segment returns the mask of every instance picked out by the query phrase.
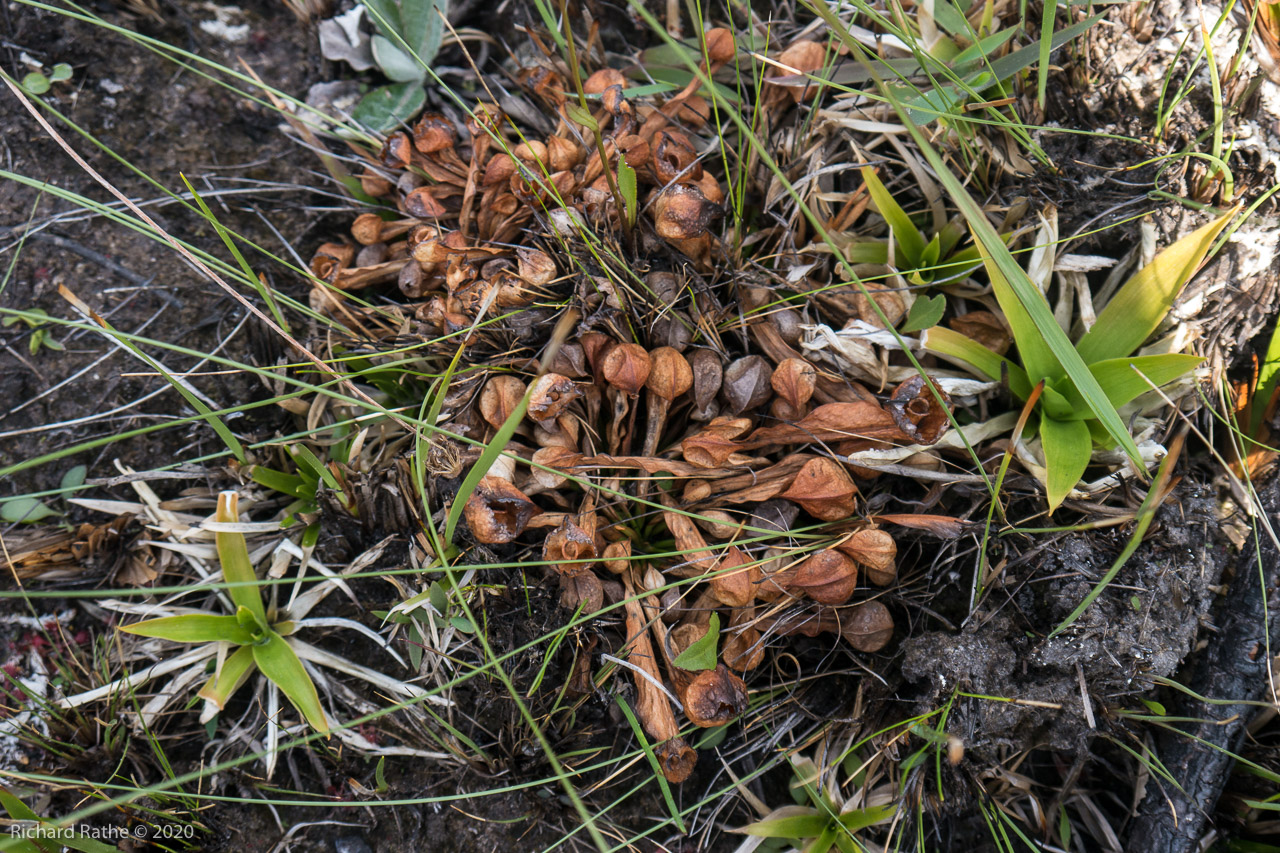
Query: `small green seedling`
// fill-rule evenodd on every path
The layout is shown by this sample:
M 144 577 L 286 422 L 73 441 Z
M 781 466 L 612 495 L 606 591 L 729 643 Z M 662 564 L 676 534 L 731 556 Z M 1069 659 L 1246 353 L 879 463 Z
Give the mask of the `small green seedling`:
M 26 92 L 32 95 L 43 95 L 50 91 L 53 84 L 69 81 L 72 75 L 72 67 L 65 63 L 59 63 L 53 67 L 48 75 L 38 71 L 32 72 L 24 76 L 21 85 Z
M 24 313 L 30 315 L 36 315 L 36 317 L 12 315 L 5 317 L 0 323 L 6 327 L 12 326 L 20 322 L 24 322 L 31 331 L 28 341 L 28 351 L 33 356 L 37 355 L 42 348 L 57 351 L 64 351 L 65 347 L 62 343 L 52 336 L 48 327 L 49 315 L 43 309 L 33 308 Z
M 34 497 L 25 496 L 13 498 L 0 502 L 0 521 L 11 524 L 22 523 L 35 523 L 50 517 L 63 515 L 63 513 L 51 507 L 43 501 Z M 60 484 L 60 490 L 64 495 L 79 488 L 84 482 L 87 475 L 87 467 L 83 465 L 76 465 L 63 474 Z
M 1046 383 L 1037 406 L 1038 422 L 1027 424 L 1031 435 L 1039 434 L 1044 457 L 1049 511 L 1056 509 L 1084 474 L 1096 444 L 1109 444 L 1108 436 L 1060 360 L 1052 352 L 998 265 L 983 251 L 983 258 L 998 302 L 1010 327 L 1023 364 L 1019 365 L 955 331 L 937 325 L 923 333 L 924 348 L 997 382 L 1006 378 L 1011 392 L 1025 402 L 1041 379 Z M 1238 212 L 1236 208 L 1164 249 L 1151 262 L 1130 278 L 1097 316 L 1095 324 L 1074 343 L 1075 350 L 1113 407 L 1121 407 L 1150 390 L 1183 376 L 1203 361 L 1200 357 L 1176 353 L 1142 356 L 1132 355 L 1168 315 L 1180 290 L 1207 258 L 1218 237 Z
M 897 811 L 897 805 L 876 806 L 859 809 L 846 809 L 839 788 L 833 785 L 819 790 L 819 770 L 812 760 L 806 757 L 792 757 L 795 778 L 791 784 L 792 794 L 801 805 L 779 807 L 761 820 L 732 831 L 766 839 L 757 849 L 766 850 L 800 849 L 810 853 L 829 853 L 834 850 L 844 853 L 854 853 L 867 849 L 856 837 L 861 830 L 891 820 Z
M 235 615 L 187 614 L 144 621 L 121 627 L 127 633 L 185 643 L 223 643 L 235 650 L 218 656 L 218 666 L 212 677 L 199 692 L 200 697 L 211 701 L 221 709 L 256 669 L 278 687 L 315 730 L 328 736 L 329 729 L 314 683 L 286 638 L 296 630 L 292 622 L 276 620 L 275 613 L 264 605 L 262 591 L 250 560 L 244 534 L 219 531 L 215 533 L 217 550 L 230 597 L 236 609 Z M 239 521 L 236 492 L 219 493 L 215 521 L 224 524 L 233 524 Z
M 346 486 L 346 482 L 341 470 L 333 460 L 327 464 L 305 445 L 298 443 L 287 449 L 297 468 L 294 474 L 260 465 L 253 465 L 249 470 L 250 477 L 260 485 L 296 499 L 285 508 L 285 517 L 280 526 L 287 528 L 299 520 L 306 521 L 318 513 L 318 493 L 322 483 L 332 491 L 351 515 L 358 517 L 358 507 Z
M 414 116 L 424 106 L 427 69 L 440 49 L 448 0 L 363 0 L 360 7 L 379 32 L 371 37 L 358 31 L 358 13 L 321 22 L 321 48 L 328 59 L 347 61 L 357 70 L 365 70 L 375 64 L 393 84 L 376 88 L 366 94 L 352 112 L 352 118 L 362 125 L 378 133 L 388 132 Z

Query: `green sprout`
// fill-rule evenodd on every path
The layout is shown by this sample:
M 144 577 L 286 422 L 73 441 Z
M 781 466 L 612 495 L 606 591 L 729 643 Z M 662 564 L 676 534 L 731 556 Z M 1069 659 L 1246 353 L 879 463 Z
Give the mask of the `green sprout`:
M 277 686 L 316 731 L 329 736 L 329 727 L 314 684 L 294 650 L 286 639 L 297 627 L 292 621 L 277 621 L 275 612 L 264 605 L 261 589 L 249 557 L 244 534 L 216 531 L 216 545 L 228 591 L 236 610 L 234 615 L 191 613 L 142 621 L 120 628 L 127 633 L 185 643 L 224 643 L 237 648 L 228 654 L 220 655 L 217 669 L 198 695 L 222 709 L 256 669 Z M 236 492 L 219 493 L 215 520 L 221 524 L 233 524 L 239 521 Z
M 1039 434 L 1044 459 L 1046 488 L 1050 512 L 1057 508 L 1086 472 L 1095 444 L 1109 445 L 1109 435 L 1011 287 L 1005 275 L 982 246 L 981 251 L 995 295 L 1010 328 L 1023 363 L 1018 364 L 954 330 L 936 326 L 923 333 L 924 348 L 993 381 L 1007 380 L 1011 393 L 1026 402 L 1041 381 L 1045 384 L 1037 405 L 1038 422 L 1028 424 L 1029 435 Z M 1124 284 L 1097 317 L 1096 323 L 1073 343 L 1076 352 L 1113 408 L 1124 406 L 1151 389 L 1172 382 L 1195 368 L 1204 359 L 1180 353 L 1138 356 L 1132 354 L 1155 331 L 1171 309 L 1178 293 L 1209 255 L 1221 233 L 1239 210 L 1235 208 L 1163 250 Z
M 24 322 L 31 331 L 28 343 L 28 351 L 33 356 L 37 355 L 42 348 L 57 351 L 64 351 L 65 347 L 62 343 L 53 337 L 48 327 L 49 314 L 42 309 L 34 308 L 23 313 L 30 316 L 9 315 L 0 322 L 5 327 L 13 326 L 19 322 Z

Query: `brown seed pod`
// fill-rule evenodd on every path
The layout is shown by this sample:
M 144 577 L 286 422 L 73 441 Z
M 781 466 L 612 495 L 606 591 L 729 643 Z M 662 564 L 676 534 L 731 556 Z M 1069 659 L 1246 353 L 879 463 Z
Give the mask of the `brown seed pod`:
M 683 355 L 671 346 L 658 347 L 650 353 L 651 368 L 645 384 L 649 391 L 649 407 L 646 432 L 643 448 L 643 455 L 652 456 L 657 450 L 660 438 L 671 403 L 690 389 L 693 379 L 691 367 Z
M 522 532 L 532 517 L 542 511 L 508 480 L 488 475 L 482 479 L 464 506 L 464 516 L 471 531 L 477 541 L 486 544 L 499 544 L 511 542 Z
M 381 162 L 386 168 L 398 171 L 406 169 L 413 160 L 413 150 L 409 136 L 405 132 L 398 131 L 387 136 L 380 155 Z
M 857 567 L 853 560 L 839 551 L 824 550 L 811 555 L 796 568 L 786 582 L 786 589 L 793 594 L 802 593 L 814 601 L 828 605 L 838 605 L 846 603 L 852 595 L 857 583 Z
M 605 547 L 602 559 L 604 567 L 613 574 L 622 574 L 631 564 L 632 545 L 629 539 L 610 543 Z
M 761 574 L 759 566 L 746 567 L 750 562 L 740 549 L 732 545 L 726 551 L 709 582 L 712 596 L 722 604 L 736 608 L 744 607 L 753 601 Z
M 817 457 L 806 462 L 791 485 L 780 497 L 797 503 L 813 516 L 825 521 L 837 521 L 850 517 L 855 511 L 854 499 L 857 489 L 848 473 L 842 465 L 827 457 Z
M 508 374 L 501 374 L 490 377 L 479 397 L 479 406 L 482 417 L 495 429 L 500 428 L 517 408 L 526 391 L 525 383 L 518 378 Z
M 454 147 L 456 136 L 453 124 L 443 115 L 436 113 L 424 113 L 420 119 L 413 128 L 413 137 L 414 147 L 423 154 L 430 155 L 438 153 Z
M 788 358 L 779 363 L 773 372 L 771 379 L 771 386 L 792 408 L 796 412 L 800 412 L 812 397 L 816 384 L 817 375 L 816 370 L 807 360 L 799 358 Z
M 726 724 L 739 716 L 746 710 L 748 703 L 747 689 L 741 679 L 721 663 L 713 670 L 707 670 L 697 673 L 681 693 L 681 699 L 686 715 L 693 724 L 700 727 L 712 727 Z
M 629 395 L 637 395 L 648 379 L 652 366 L 650 354 L 638 344 L 624 343 L 616 346 L 604 357 L 602 368 L 603 378 L 613 387 Z
M 585 94 L 594 95 L 600 94 L 613 85 L 626 87 L 628 81 L 621 71 L 613 68 L 603 68 L 591 74 L 583 83 L 583 90 Z
M 707 32 L 705 37 L 707 57 L 713 65 L 722 65 L 732 60 L 737 52 L 732 31 L 726 28 L 713 28 Z
M 721 394 L 728 406 L 728 410 L 735 415 L 756 409 L 766 404 L 771 396 L 770 380 L 773 372 L 768 363 L 763 357 L 756 355 L 749 355 L 734 361 L 724 370 Z
M 687 357 L 693 374 L 693 396 L 696 409 L 704 411 L 713 403 L 722 386 L 723 376 L 723 367 L 720 357 L 709 349 L 696 349 Z
M 887 607 L 878 601 L 868 601 L 840 613 L 839 618 L 839 633 L 851 646 L 860 651 L 871 653 L 882 649 L 891 641 L 894 628 L 894 623 Z
M 883 587 L 891 585 L 896 578 L 896 564 L 897 546 L 892 536 L 884 530 L 876 528 L 867 528 L 856 532 L 847 540 L 836 548 L 863 566 L 868 581 L 874 585 Z
M 545 538 L 543 548 L 543 560 L 555 565 L 556 569 L 563 574 L 572 574 L 589 570 L 590 564 L 597 556 L 594 537 L 577 524 L 567 518 Z

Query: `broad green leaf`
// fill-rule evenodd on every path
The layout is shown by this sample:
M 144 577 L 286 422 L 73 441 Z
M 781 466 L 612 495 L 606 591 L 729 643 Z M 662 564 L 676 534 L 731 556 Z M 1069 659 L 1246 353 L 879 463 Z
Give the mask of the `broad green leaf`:
M 52 69 L 49 78 L 51 82 L 59 82 L 71 79 L 73 71 L 71 65 L 64 63 L 58 63 Z
M 371 40 L 372 53 L 376 62 L 386 77 L 398 83 L 421 82 L 425 77 L 425 70 L 415 59 L 390 40 L 380 35 L 374 35 Z
M 352 120 L 374 132 L 385 133 L 394 129 L 414 116 L 425 104 L 425 87 L 419 82 L 404 82 L 375 89 L 364 96 L 352 112 Z
M 135 635 L 159 638 L 181 643 L 203 643 L 224 641 L 242 645 L 253 642 L 253 634 L 240 623 L 236 616 L 205 614 L 187 614 L 148 620 L 120 627 L 121 631 Z
M 924 349 L 972 368 L 979 374 L 994 381 L 1003 381 L 1002 371 L 1007 371 L 1010 390 L 1020 399 L 1025 400 L 1029 397 L 1033 386 L 1022 367 L 968 337 L 951 329 L 936 326 L 929 329 L 921 336 Z
M 249 558 L 244 535 L 240 533 L 215 532 L 216 545 L 225 581 L 229 584 L 228 593 L 236 606 L 246 608 L 260 625 L 267 625 L 265 610 L 257 583 L 258 579 Z M 232 491 L 219 492 L 215 520 L 221 523 L 238 523 L 238 495 Z
M 12 819 L 35 823 L 47 828 L 48 834 L 43 838 L 26 839 L 6 844 L 4 849 L 24 853 L 51 853 L 66 847 L 86 853 L 118 853 L 117 848 L 110 846 L 86 836 L 77 835 L 75 830 L 57 826 L 41 818 L 15 795 L 7 789 L 0 786 L 0 804 Z M 11 833 L 15 838 L 17 833 Z
M 770 816 L 735 831 L 754 836 L 790 839 L 810 838 L 819 835 L 830 823 L 828 816 L 817 813 L 814 809 L 801 806 L 792 806 L 775 809 Z
M 409 49 L 421 62 L 429 65 L 434 59 L 440 48 L 443 32 L 443 19 L 448 10 L 447 0 L 400 0 L 400 15 L 403 26 L 402 34 Z
M 992 289 L 1018 348 L 1018 352 L 1029 379 L 1033 384 L 1042 379 L 1052 382 L 1064 376 L 1062 366 L 1024 304 L 1015 293 L 1008 279 L 981 242 L 975 242 L 991 282 Z M 1036 300 L 1049 312 L 1049 306 L 1040 290 L 1027 279 L 1032 292 L 1031 299 Z M 1055 320 L 1054 326 L 1062 333 Z
M 1040 434 L 1045 460 L 1047 482 L 1046 488 L 1050 513 L 1055 510 L 1079 481 L 1088 465 L 1092 453 L 1093 441 L 1086 423 L 1082 420 L 1061 421 L 1048 416 L 1041 419 Z
M 871 807 L 842 813 L 837 819 L 849 832 L 855 833 L 863 829 L 891 819 L 897 811 L 896 805 L 885 805 L 877 807 Z
M 0 786 L 0 802 L 11 819 L 24 821 L 41 822 L 40 817 L 28 806 L 24 802 L 5 787 Z
M 405 30 L 400 16 L 400 4 L 395 0 L 361 0 L 369 13 L 367 17 L 386 38 L 393 38 Z
M 42 519 L 60 514 L 45 505 L 38 499 L 30 497 L 22 497 L 0 502 L 0 519 L 7 523 L 33 523 Z
M 329 728 L 314 684 L 294 651 L 283 638 L 270 631 L 264 642 L 250 646 L 255 662 L 264 675 L 275 684 L 316 731 L 328 736 Z
M 22 83 L 22 88 L 32 95 L 41 95 L 47 93 L 51 87 L 50 79 L 40 72 L 32 72 L 24 76 Z
M 1151 389 L 1152 384 L 1160 387 L 1186 374 L 1205 360 L 1201 357 L 1183 354 L 1163 354 L 1158 355 L 1110 359 L 1090 364 L 1090 370 L 1116 408 L 1120 408 Z M 1067 395 L 1068 401 L 1081 417 L 1086 417 L 1090 414 L 1085 408 L 1082 412 L 1083 402 L 1071 388 Z
M 617 172 L 618 187 L 625 207 L 624 215 L 629 227 L 634 227 L 638 214 L 638 197 L 637 178 L 635 170 L 627 163 L 625 154 L 620 151 Z
M 830 853 L 831 848 L 839 836 L 839 830 L 828 821 L 828 822 L 815 839 L 807 844 L 803 849 L 803 853 Z
M 685 670 L 694 671 L 711 670 L 716 668 L 717 660 L 717 647 L 720 631 L 720 622 L 718 614 L 713 612 L 710 617 L 708 628 L 704 635 L 684 649 L 672 662 L 674 666 Z
M 1141 458 L 1135 443 L 1074 347 L 1058 325 L 1042 295 L 1015 260 L 980 206 L 953 172 L 929 139 L 911 119 L 899 97 L 879 80 L 881 93 L 890 103 L 955 205 L 960 209 L 976 238 L 1003 274 L 1061 366 L 1074 383 L 1107 432 L 1134 462 L 1140 462 Z M 836 29 L 844 43 L 860 62 L 865 62 L 866 48 L 845 31 L 834 12 L 821 3 L 809 7 Z
M 304 497 L 315 498 L 313 486 L 308 493 L 307 482 L 301 477 L 294 474 L 289 474 L 259 465 L 253 465 L 249 470 L 250 478 L 255 482 L 265 487 L 281 493 L 295 497 Z
M 342 487 L 337 478 L 324 462 L 317 457 L 309 448 L 302 444 L 297 444 L 290 450 L 295 462 L 299 465 L 300 469 L 305 467 L 312 474 L 314 478 L 323 480 L 330 489 L 336 492 L 341 491 Z
M 565 113 L 570 120 L 585 127 L 592 132 L 599 130 L 599 124 L 589 110 L 574 102 L 570 101 L 565 103 Z
M 224 659 L 222 666 L 198 692 L 199 697 L 213 702 L 220 709 L 225 708 L 226 704 L 252 673 L 256 667 L 252 646 L 242 645 Z
M 1096 323 L 1078 342 L 1077 351 L 1087 364 L 1130 355 L 1154 332 L 1171 308 L 1179 292 L 1204 261 L 1217 238 L 1239 211 L 1238 205 L 1218 219 L 1200 228 L 1163 250 L 1147 265 L 1126 282 L 1098 315 Z
M 920 266 L 926 243 L 923 237 L 909 217 L 880 180 L 872 167 L 862 167 L 860 171 L 876 210 L 885 220 L 893 235 L 896 246 L 895 261 L 899 270 L 907 270 Z
M 941 319 L 946 307 L 946 299 L 942 294 L 929 297 L 920 296 L 913 302 L 903 326 L 899 330 L 902 334 L 917 331 L 935 326 Z
M 66 472 L 61 479 L 60 484 L 60 489 L 75 489 L 82 485 L 85 481 L 87 474 L 87 466 L 81 464 L 73 467 Z

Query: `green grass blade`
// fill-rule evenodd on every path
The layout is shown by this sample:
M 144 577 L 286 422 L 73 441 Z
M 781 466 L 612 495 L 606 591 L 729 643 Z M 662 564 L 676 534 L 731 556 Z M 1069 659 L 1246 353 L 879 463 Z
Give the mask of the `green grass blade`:
M 1060 420 L 1047 416 L 1041 419 L 1040 433 L 1045 460 L 1046 474 L 1046 488 L 1050 513 L 1057 508 L 1080 479 L 1088 465 L 1091 456 L 1093 444 L 1089 428 L 1085 420 Z
M 1205 225 L 1162 250 L 1154 259 L 1126 282 L 1098 315 L 1096 323 L 1079 341 L 1076 349 L 1086 364 L 1128 356 L 1154 332 L 1169 311 L 1182 288 L 1204 261 L 1218 236 L 1240 210 L 1238 205 L 1219 218 Z
M 1186 374 L 1204 361 L 1201 357 L 1184 354 L 1163 354 L 1157 355 L 1103 360 L 1090 365 L 1090 370 L 1106 392 L 1110 401 L 1118 408 L 1128 403 L 1154 386 L 1160 387 Z M 1080 411 L 1083 402 L 1069 388 L 1065 396 L 1081 417 L 1087 417 L 1087 411 Z
M 654 777 L 657 781 L 674 824 L 682 834 L 687 832 L 674 799 L 670 786 L 662 772 L 661 766 L 636 716 L 625 700 L 620 695 L 615 697 L 617 702 L 633 731 L 651 767 Z
M 254 661 L 265 676 L 275 684 L 316 731 L 328 736 L 329 728 L 314 684 L 294 651 L 280 635 L 272 631 L 262 643 L 251 646 Z
M 971 368 L 992 381 L 1003 381 L 1003 374 L 1007 372 L 1010 390 L 1020 399 L 1026 400 L 1031 393 L 1032 385 L 1024 369 L 1006 357 L 1002 356 L 970 338 L 954 330 L 939 326 L 928 329 L 921 337 L 923 349 Z
M 1136 515 L 1136 522 L 1132 536 L 1124 549 L 1106 573 L 1086 596 L 1084 600 L 1049 634 L 1048 639 L 1056 636 L 1075 622 L 1115 578 L 1121 569 L 1139 546 L 1154 517 L 1155 513 L 1165 494 L 1165 488 L 1171 476 L 1173 465 L 1182 450 L 1185 434 L 1180 434 L 1171 442 L 1167 454 L 1159 467 L 1153 482 Z
M 1050 65 L 1050 55 L 1052 51 L 1052 44 L 1053 28 L 1057 15 L 1057 0 L 1044 0 L 1043 6 L 1041 30 L 1041 37 L 1039 47 L 1037 102 L 1042 110 L 1045 106 L 1047 89 L 1047 82 Z
M 224 708 L 230 698 L 248 678 L 256 667 L 252 646 L 242 645 L 223 660 L 222 666 L 198 693 L 198 697 L 214 702 L 219 709 Z
M 235 615 L 185 614 L 176 616 L 153 619 L 119 627 L 121 631 L 140 636 L 159 638 L 181 643 L 203 643 L 225 641 L 240 644 L 253 642 L 253 636 L 239 621 Z
M 897 248 L 901 250 L 901 255 L 895 252 L 895 262 L 900 271 L 913 269 L 920 266 L 926 243 L 924 238 L 906 213 L 879 179 L 872 167 L 863 167 L 860 171 L 868 189 L 876 210 L 884 219 L 892 232 Z
M 239 533 L 218 532 L 214 535 L 225 582 L 229 583 L 228 592 L 235 606 L 247 608 L 259 624 L 266 626 L 268 623 L 258 584 L 258 579 L 250 560 L 244 535 Z M 238 523 L 238 494 L 232 491 L 224 491 L 219 494 L 215 519 L 220 523 Z
M 990 278 L 993 291 L 1012 333 L 1029 380 L 1034 383 L 1043 379 L 1051 383 L 1061 378 L 1064 374 L 1062 366 L 1004 274 L 983 245 L 978 243 L 977 248 Z M 1039 288 L 1032 285 L 1032 297 L 1048 311 L 1049 306 Z

